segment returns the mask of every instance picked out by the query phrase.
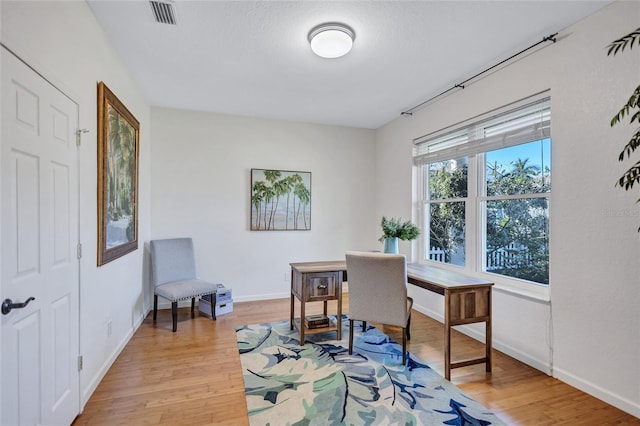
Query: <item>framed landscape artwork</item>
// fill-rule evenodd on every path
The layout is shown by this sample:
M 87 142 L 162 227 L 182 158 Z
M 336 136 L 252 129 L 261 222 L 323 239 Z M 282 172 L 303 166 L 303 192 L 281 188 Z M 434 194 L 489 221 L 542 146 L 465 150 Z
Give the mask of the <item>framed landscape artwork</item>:
M 250 229 L 256 231 L 305 230 L 311 230 L 311 172 L 258 169 L 251 169 L 251 206 Z
M 137 209 L 138 191 L 139 127 L 139 123 L 131 113 L 102 81 L 101 81 L 98 85 L 98 254 L 97 265 L 102 265 L 137 249 L 138 245 L 138 213 Z

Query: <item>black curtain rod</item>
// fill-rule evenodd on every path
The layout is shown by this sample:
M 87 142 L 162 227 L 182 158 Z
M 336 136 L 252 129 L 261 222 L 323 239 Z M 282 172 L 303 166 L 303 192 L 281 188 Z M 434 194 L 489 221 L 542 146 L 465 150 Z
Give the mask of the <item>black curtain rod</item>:
M 556 37 L 558 34 L 557 32 L 544 38 L 540 41 L 522 50 L 486 69 L 474 75 L 446 90 L 407 110 L 401 112 L 400 115 L 404 115 L 411 116 L 415 110 L 449 92 L 458 88 L 464 89 L 466 83 L 474 79 L 483 74 L 488 72 L 533 48 L 534 48 L 543 43 L 550 41 L 554 43 L 557 41 Z

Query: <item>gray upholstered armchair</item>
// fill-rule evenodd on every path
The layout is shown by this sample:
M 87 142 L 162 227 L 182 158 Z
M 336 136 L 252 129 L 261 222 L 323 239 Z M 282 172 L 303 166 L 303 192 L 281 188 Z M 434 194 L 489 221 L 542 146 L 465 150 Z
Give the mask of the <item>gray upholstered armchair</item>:
M 191 238 L 177 238 L 173 239 L 152 240 L 150 244 L 152 277 L 152 282 L 154 286 L 154 305 L 153 320 L 157 320 L 157 306 L 158 295 L 172 302 L 173 333 L 177 331 L 177 309 L 178 301 L 182 300 L 191 299 L 191 312 L 194 313 L 195 303 L 195 298 L 205 295 L 214 294 L 218 285 L 196 278 L 196 272 L 193 242 Z M 212 317 L 215 321 L 215 298 L 212 296 Z
M 346 253 L 349 299 L 349 321 L 350 325 L 349 338 L 349 354 L 353 353 L 353 343 L 354 321 L 358 320 L 363 321 L 363 331 L 365 330 L 367 321 L 402 327 L 402 364 L 406 363 L 406 342 L 410 337 L 410 322 L 413 299 L 407 296 L 407 276 L 406 259 L 404 255 L 369 252 L 357 252 L 351 251 Z

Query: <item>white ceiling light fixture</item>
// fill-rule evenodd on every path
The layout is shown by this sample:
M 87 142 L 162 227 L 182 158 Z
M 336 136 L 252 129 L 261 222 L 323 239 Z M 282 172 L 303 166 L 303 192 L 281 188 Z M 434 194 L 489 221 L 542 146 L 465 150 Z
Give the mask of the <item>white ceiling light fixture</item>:
M 321 24 L 313 28 L 308 34 L 308 38 L 312 51 L 317 55 L 324 58 L 337 58 L 345 55 L 351 50 L 355 37 L 355 31 L 347 25 L 340 23 L 333 22 Z

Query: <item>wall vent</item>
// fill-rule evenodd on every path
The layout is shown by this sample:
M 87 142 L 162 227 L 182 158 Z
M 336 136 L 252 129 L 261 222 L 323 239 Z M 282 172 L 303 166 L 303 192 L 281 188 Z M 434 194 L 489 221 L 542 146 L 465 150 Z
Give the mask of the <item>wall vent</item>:
M 160 23 L 173 25 L 177 25 L 176 20 L 173 4 L 171 2 L 161 1 L 155 1 L 151 0 L 150 3 L 154 16 L 156 22 Z

